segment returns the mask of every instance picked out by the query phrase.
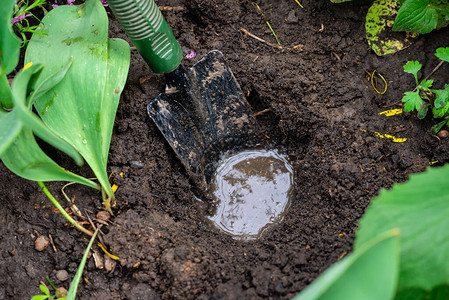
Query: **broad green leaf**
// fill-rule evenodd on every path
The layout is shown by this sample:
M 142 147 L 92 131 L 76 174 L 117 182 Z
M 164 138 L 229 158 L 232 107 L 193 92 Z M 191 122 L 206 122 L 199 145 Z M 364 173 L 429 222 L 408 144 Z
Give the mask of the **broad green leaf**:
M 12 108 L 12 96 L 8 79 L 7 79 L 6 75 L 0 75 L 0 108 Z
M 399 232 L 396 228 L 377 236 L 367 242 L 348 256 L 333 265 L 296 297 L 292 300 L 345 300 L 352 299 L 375 300 L 386 300 L 393 299 L 395 293 L 397 281 L 399 265 Z
M 29 43 L 25 58 L 26 62 L 33 62 L 45 64 L 42 77 L 57 72 L 69 58 L 73 59 L 72 65 L 61 83 L 56 86 L 44 95 L 37 97 L 35 104 L 36 109 L 46 124 L 76 149 L 83 157 L 94 172 L 103 188 L 109 196 L 113 197 L 106 170 L 107 154 L 109 150 L 110 136 L 120 93 L 124 87 L 129 63 L 129 46 L 122 41 L 112 41 L 107 39 L 108 27 L 108 21 L 106 12 L 100 2 L 96 0 L 88 0 L 85 4 L 77 6 L 60 6 L 49 12 L 42 20 L 43 27 L 42 32 L 46 35 L 33 35 Z
M 11 18 L 15 1 L 13 0 L 2 0 L 2 4 L 0 6 L 0 106 L 8 108 L 12 108 L 12 97 L 6 75 L 12 71 L 16 66 L 19 60 L 20 46 L 20 40 L 13 32 L 11 28 Z
M 418 112 L 421 107 L 421 106 L 424 102 L 421 98 L 419 94 L 419 90 L 414 92 L 408 91 L 409 92 L 405 92 L 405 94 L 403 98 L 402 97 L 402 102 L 404 102 L 404 111 L 406 112 L 410 112 L 416 109 Z
M 64 152 L 73 158 L 78 164 L 82 165 L 82 159 L 76 150 L 68 143 L 52 131 L 35 115 L 31 112 L 31 108 L 27 106 L 26 95 L 34 89 L 34 94 L 39 93 L 40 89 L 47 86 L 49 81 L 55 84 L 54 77 L 58 78 L 62 76 L 59 73 L 63 72 L 65 74 L 67 67 L 53 74 L 41 81 L 39 85 L 35 86 L 37 80 L 42 70 L 42 66 L 38 64 L 34 64 L 29 67 L 25 68 L 18 73 L 14 79 L 11 87 L 13 98 L 15 116 L 24 124 L 31 128 L 35 133 L 37 135 L 45 141 Z
M 408 182 L 394 185 L 390 191 L 383 190 L 378 197 L 374 199 L 359 223 L 360 225 L 357 232 L 354 246 L 355 250 L 363 248 L 365 243 L 381 232 L 395 228 L 399 228 L 401 233 L 401 259 L 399 281 L 398 288 L 421 288 L 427 291 L 448 282 L 449 274 L 449 186 L 447 180 L 449 176 L 449 164 L 442 167 L 430 168 L 422 174 L 411 175 Z
M 62 168 L 58 165 L 43 152 L 35 140 L 34 136 L 30 128 L 24 127 L 16 139 L 4 152 L 0 158 L 8 169 L 9 169 L 17 175 L 29 180 L 38 181 L 63 181 L 76 182 L 94 188 L 98 188 L 97 184 L 85 178 L 67 171 Z
M 5 75 L 9 73 L 15 68 L 17 64 L 19 59 L 20 45 L 20 40 L 13 32 L 11 26 L 11 19 L 13 11 L 13 8 L 15 4 L 15 0 L 0 0 L 3 2 L 0 6 L 0 76 Z
M 449 47 L 444 47 L 446 48 L 441 47 L 436 50 L 436 52 L 435 56 L 439 57 L 438 58 L 447 62 L 449 62 Z
M 398 290 L 395 297 L 395 300 L 422 300 L 426 299 L 427 300 L 431 300 L 426 298 L 427 294 L 424 290 L 415 288 L 410 288 L 406 289 Z
M 103 162 L 106 166 L 115 117 L 121 94 L 124 88 L 130 63 L 130 50 L 129 45 L 126 41 L 119 39 L 109 39 L 108 44 L 108 65 L 107 78 L 103 100 L 101 104 L 101 134 Z
M 6 112 L 0 109 L 0 158 L 2 153 L 6 150 L 19 134 L 21 130 L 23 125 L 18 119 L 14 111 L 10 112 Z
M 97 228 L 97 229 L 94 233 L 86 249 L 85 248 L 84 254 L 81 261 L 76 273 L 71 283 L 69 290 L 67 294 L 67 300 L 75 300 L 78 287 L 81 280 L 83 271 L 91 248 L 100 228 Z
M 329 0 L 333 3 L 341 3 L 351 1 L 353 0 Z
M 377 55 L 381 56 L 394 53 L 410 46 L 417 35 L 394 32 L 390 29 L 393 27 L 393 20 L 396 15 L 399 8 L 399 2 L 395 0 L 375 0 L 369 9 L 366 16 L 366 22 L 365 26 L 366 30 L 366 37 L 369 45 Z
M 402 31 L 406 31 L 424 34 L 447 25 L 449 22 L 449 18 L 446 17 L 449 15 L 449 6 L 447 1 L 423 0 L 418 1 L 416 0 L 407 0 L 401 5 L 392 30 Z

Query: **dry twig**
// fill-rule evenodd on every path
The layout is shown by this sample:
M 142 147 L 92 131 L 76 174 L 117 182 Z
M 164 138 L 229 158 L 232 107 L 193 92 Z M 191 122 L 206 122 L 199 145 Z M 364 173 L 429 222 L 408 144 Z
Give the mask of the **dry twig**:
M 159 6 L 160 11 L 168 11 L 177 12 L 184 11 L 185 8 L 181 6 L 177 6 L 173 7 L 169 6 Z
M 249 32 L 249 31 L 242 27 L 241 29 L 240 27 L 240 31 L 249 36 L 271 47 L 276 48 L 280 50 L 295 50 L 299 49 L 301 52 L 304 46 L 305 45 L 301 44 L 295 45 L 291 47 L 285 47 L 272 43 L 268 42 L 261 38 Z

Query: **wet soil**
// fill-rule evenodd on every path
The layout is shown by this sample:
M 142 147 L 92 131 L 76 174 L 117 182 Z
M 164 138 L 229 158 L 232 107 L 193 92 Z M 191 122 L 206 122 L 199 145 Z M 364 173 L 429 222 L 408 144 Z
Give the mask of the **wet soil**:
M 419 122 L 413 113 L 389 117 L 378 114 L 384 110 L 401 107 L 399 101 L 405 91 L 413 89 L 414 79 L 401 69 L 407 60 L 418 60 L 423 64 L 422 79 L 439 63 L 433 54 L 436 48 L 449 45 L 449 32 L 447 28 L 419 37 L 411 47 L 394 55 L 376 57 L 365 41 L 364 18 L 371 1 L 356 1 L 339 5 L 324 1 L 302 0 L 303 10 L 292 0 L 256 0 L 285 49 L 279 49 L 259 41 L 243 32 L 242 28 L 272 44 L 276 42 L 259 11 L 250 1 L 174 0 L 158 0 L 159 6 L 180 7 L 164 13 L 186 55 L 193 49 L 198 55 L 184 64 L 191 65 L 213 48 L 223 52 L 254 112 L 262 138 L 261 143 L 286 154 L 295 171 L 295 185 L 289 209 L 281 223 L 270 227 L 259 240 L 239 241 L 205 224 L 207 205 L 195 199 L 195 191 L 182 165 L 146 113 L 146 104 L 164 90 L 164 76 L 152 74 L 137 52 L 133 51 L 128 81 L 118 109 L 109 159 L 111 182 L 118 185 L 114 214 L 107 226 L 103 226 L 103 242 L 120 260 L 115 264 L 106 258 L 104 269 L 97 268 L 93 257 L 89 259 L 78 294 L 78 299 L 289 299 L 303 289 L 327 268 L 351 251 L 358 222 L 372 198 L 382 189 L 406 180 L 410 174 L 425 170 L 432 161 L 436 167 L 449 160 L 447 139 L 438 140 L 428 129 L 437 122 L 429 118 Z M 17 177 L 0 164 L 0 299 L 28 299 L 39 292 L 38 284 L 48 276 L 56 286 L 69 287 L 87 243 L 86 237 L 73 228 L 57 213 L 35 183 Z M 94 218 L 103 209 L 100 193 L 80 186 L 69 186 L 66 191 L 83 213 Z M 388 83 L 388 91 L 383 95 L 376 94 L 366 75 L 375 70 L 383 75 Z M 445 64 L 433 74 L 437 88 L 449 81 L 449 65 Z M 88 167 L 79 168 L 60 154 L 51 151 L 53 157 L 72 170 L 90 176 Z M 41 252 L 35 250 L 35 239 L 42 235 L 51 240 L 50 246 Z M 127 37 L 111 15 L 110 37 Z M 63 204 L 62 183 L 49 183 L 48 187 Z M 376 136 L 375 132 L 408 139 L 401 144 Z M 68 279 L 56 277 L 58 270 L 68 271 Z M 101 258 L 105 255 L 100 249 L 94 248 Z

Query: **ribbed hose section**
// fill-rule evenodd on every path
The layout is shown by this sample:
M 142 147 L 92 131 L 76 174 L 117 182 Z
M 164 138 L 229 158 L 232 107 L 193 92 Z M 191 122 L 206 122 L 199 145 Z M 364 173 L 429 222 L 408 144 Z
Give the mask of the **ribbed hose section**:
M 183 55 L 180 45 L 176 40 L 173 34 L 159 9 L 153 0 L 108 0 L 109 6 L 131 40 L 141 55 L 155 73 L 167 73 L 173 71 L 181 62 Z
M 149 38 L 161 27 L 163 20 L 163 16 L 153 0 L 109 0 L 108 2 L 114 14 L 125 30 L 129 38 L 133 40 L 140 40 Z

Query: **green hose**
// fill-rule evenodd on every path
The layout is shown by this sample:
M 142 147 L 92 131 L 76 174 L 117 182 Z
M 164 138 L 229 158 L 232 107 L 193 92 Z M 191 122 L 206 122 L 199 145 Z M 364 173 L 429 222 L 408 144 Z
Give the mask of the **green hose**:
M 108 0 L 108 3 L 114 14 L 141 55 L 150 67 L 156 73 L 169 73 L 178 67 L 182 59 L 182 51 L 180 46 L 159 9 L 153 0 Z

